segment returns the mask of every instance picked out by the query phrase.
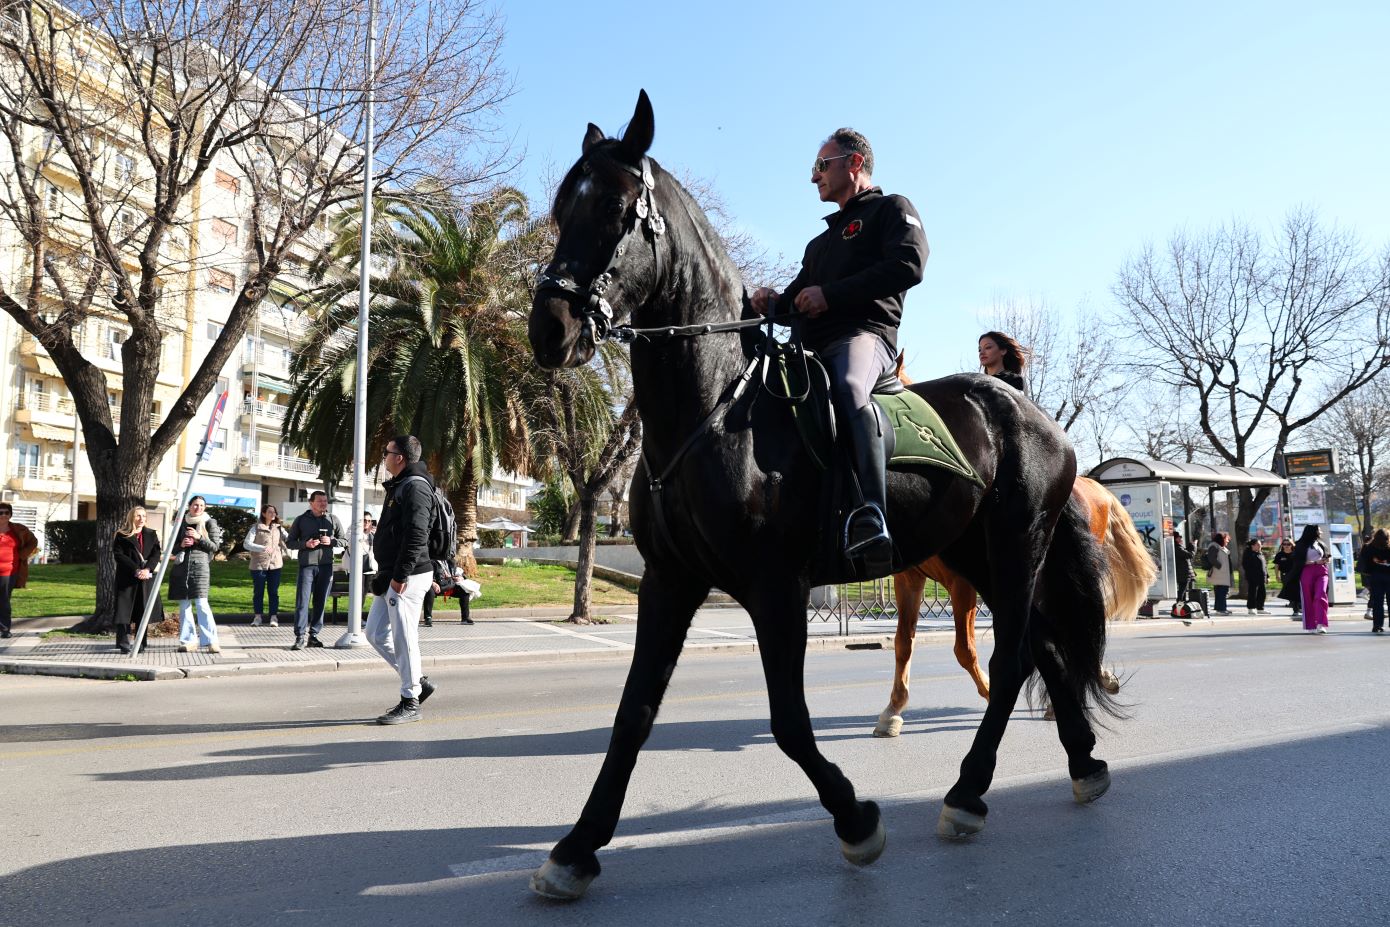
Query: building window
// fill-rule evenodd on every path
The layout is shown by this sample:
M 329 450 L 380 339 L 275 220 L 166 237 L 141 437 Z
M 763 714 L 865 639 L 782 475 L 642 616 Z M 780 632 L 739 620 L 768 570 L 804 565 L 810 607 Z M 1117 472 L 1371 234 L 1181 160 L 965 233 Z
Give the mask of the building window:
M 116 360 L 121 359 L 121 347 L 127 337 L 127 332 L 110 325 L 107 330 L 107 336 L 104 354 L 107 359 Z
M 212 234 L 225 245 L 234 246 L 238 239 L 238 228 L 235 224 L 216 217 L 212 222 Z
M 228 441 L 228 428 L 220 428 L 215 430 L 213 434 L 212 447 L 218 450 L 223 450 L 227 447 Z
M 219 188 L 233 195 L 239 194 L 239 179 L 228 173 L 219 169 L 215 173 L 215 185 Z
M 133 156 L 124 152 L 117 152 L 113 158 L 113 168 L 116 181 L 122 183 L 130 182 L 134 178 L 135 170 L 135 160 Z
M 233 291 L 235 284 L 235 277 L 231 274 L 221 270 L 212 269 L 208 271 L 207 280 L 210 289 L 218 293 L 229 294 Z
M 116 219 L 116 234 L 119 239 L 130 239 L 135 233 L 139 224 L 139 218 L 133 210 L 123 209 L 118 212 Z
M 27 468 L 38 468 L 40 460 L 40 447 L 36 444 L 21 443 L 16 444 L 17 452 L 17 465 L 21 473 Z
M 45 196 L 44 200 L 46 213 L 49 218 L 56 219 L 61 218 L 63 202 L 62 191 L 58 185 L 50 183 L 45 186 Z
M 221 324 L 214 322 L 207 322 L 207 337 L 209 341 L 215 341 L 220 335 L 223 329 Z

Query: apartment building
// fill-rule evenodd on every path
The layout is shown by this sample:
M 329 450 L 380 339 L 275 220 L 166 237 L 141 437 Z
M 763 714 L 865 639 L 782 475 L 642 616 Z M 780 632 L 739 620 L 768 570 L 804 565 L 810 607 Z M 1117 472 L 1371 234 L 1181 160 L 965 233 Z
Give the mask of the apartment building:
M 326 233 L 322 223 L 291 253 L 274 292 L 267 295 L 219 379 L 179 441 L 153 470 L 145 499 L 158 524 L 169 518 L 189 475 L 219 393 L 226 390 L 229 400 L 192 489 L 213 503 L 253 510 L 271 502 L 289 517 L 305 508 L 310 491 L 329 488 L 340 518 L 349 513 L 351 485 L 326 487 L 317 466 L 281 437 L 291 387 L 290 361 L 308 326 L 291 297 Z M 164 244 L 159 320 L 164 337 L 150 422 L 120 422 L 121 348 L 129 332 L 121 314 L 96 308 L 77 334 L 79 347 L 106 375 L 115 426 L 156 428 L 219 336 L 249 267 L 253 195 L 247 170 L 266 169 L 244 154 L 235 159 L 223 152 L 184 202 L 177 226 Z M 0 315 L 0 460 L 5 461 L 0 497 L 13 504 L 16 517 L 42 537 L 46 521 L 95 517 L 95 488 L 72 398 L 47 351 L 7 315 Z M 113 82 L 99 40 L 74 32 L 70 67 L 105 112 L 99 135 L 87 141 L 118 206 L 111 220 L 117 231 L 136 228 L 152 205 L 152 186 L 133 113 L 110 95 Z M 80 272 L 92 249 L 75 170 L 52 137 L 31 128 L 23 142 L 24 157 L 40 171 L 50 248 Z M 18 231 L 0 216 L 0 272 L 8 292 L 22 291 L 31 273 Z M 524 521 L 527 480 L 499 473 L 485 490 L 490 508 Z M 380 464 L 373 460 L 366 507 L 379 513 L 382 499 Z M 0 146 L 0 172 L 14 169 L 7 146 Z M 59 307 L 58 293 L 47 288 L 39 298 Z M 138 271 L 134 251 L 125 255 L 130 273 Z

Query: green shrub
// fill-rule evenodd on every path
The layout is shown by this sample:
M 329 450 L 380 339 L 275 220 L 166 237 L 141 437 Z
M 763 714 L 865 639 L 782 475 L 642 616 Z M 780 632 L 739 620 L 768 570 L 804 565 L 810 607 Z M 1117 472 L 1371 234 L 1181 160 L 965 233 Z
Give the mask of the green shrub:
M 59 520 L 47 522 L 45 528 L 46 542 L 51 558 L 63 563 L 94 563 L 96 559 L 96 534 L 97 522 L 93 520 Z
M 223 541 L 219 552 L 229 557 L 235 552 L 242 549 L 241 545 L 249 529 L 256 521 L 258 516 L 254 513 L 243 509 L 225 506 L 208 506 L 207 512 L 223 530 Z

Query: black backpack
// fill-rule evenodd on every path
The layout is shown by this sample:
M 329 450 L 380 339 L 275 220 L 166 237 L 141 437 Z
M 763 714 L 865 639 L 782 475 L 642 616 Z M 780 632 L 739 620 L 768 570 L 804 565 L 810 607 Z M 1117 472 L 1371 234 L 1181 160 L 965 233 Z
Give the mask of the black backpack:
M 432 490 L 433 499 L 429 524 L 428 545 L 428 555 L 445 577 L 452 578 L 457 548 L 457 521 L 451 504 L 442 490 L 433 485 Z M 430 482 L 421 476 L 412 474 L 397 489 L 398 493 L 407 484 L 415 480 Z

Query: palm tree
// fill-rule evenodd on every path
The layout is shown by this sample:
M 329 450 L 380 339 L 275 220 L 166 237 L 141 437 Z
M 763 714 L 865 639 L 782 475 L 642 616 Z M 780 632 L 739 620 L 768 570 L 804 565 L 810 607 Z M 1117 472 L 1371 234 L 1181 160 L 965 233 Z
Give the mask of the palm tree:
M 370 310 L 367 418 L 371 425 L 368 460 L 373 460 L 394 433 L 416 434 L 426 449 L 428 465 L 456 511 L 463 566 L 473 576 L 472 545 L 477 536 L 477 488 L 497 464 L 513 472 L 528 472 L 534 462 L 528 444 L 527 395 L 539 382 L 526 337 L 525 320 L 530 298 L 526 277 L 528 237 L 540 227 L 529 221 L 526 200 L 518 190 L 504 187 L 468 207 L 451 197 L 434 193 L 382 198 L 374 211 L 372 254 L 380 258 L 373 280 Z M 294 387 L 284 428 L 285 437 L 303 450 L 328 474 L 340 474 L 350 462 L 356 365 L 358 275 L 361 213 L 348 213 L 311 273 L 318 286 L 303 299 L 313 322 L 293 361 Z

